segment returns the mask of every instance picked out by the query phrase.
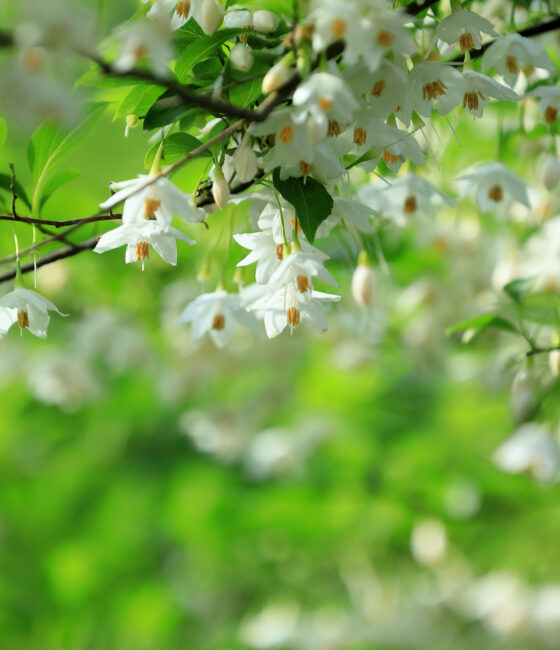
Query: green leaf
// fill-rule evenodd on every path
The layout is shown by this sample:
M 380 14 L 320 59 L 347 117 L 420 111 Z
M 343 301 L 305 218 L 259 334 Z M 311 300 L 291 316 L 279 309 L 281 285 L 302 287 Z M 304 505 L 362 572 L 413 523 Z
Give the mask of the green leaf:
M 33 181 L 37 185 L 40 179 L 44 179 L 46 175 L 58 161 L 85 138 L 106 107 L 106 103 L 91 105 L 89 114 L 69 132 L 49 121 L 42 123 L 32 135 L 28 147 L 27 153 L 29 166 L 32 173 Z
M 227 41 L 247 31 L 242 29 L 234 28 L 224 28 L 209 36 L 205 35 L 189 43 L 183 51 L 176 64 L 175 69 L 175 74 L 180 82 L 185 82 L 191 74 L 195 65 L 215 54 L 217 48 Z
M 140 85 L 132 88 L 121 102 L 113 119 L 116 120 L 122 117 L 132 114 L 143 117 L 157 100 L 166 90 L 160 86 L 152 85 Z
M 544 325 L 553 325 L 557 327 L 560 325 L 560 296 L 553 292 L 549 291 L 540 291 L 542 292 L 530 293 L 524 298 L 520 313 L 521 319 Z
M 178 133 L 170 135 L 165 139 L 162 158 L 165 164 L 172 164 L 186 155 L 201 145 L 201 141 L 191 135 L 184 133 Z M 146 155 L 144 163 L 146 169 L 151 168 L 158 148 L 160 143 L 156 142 L 149 150 Z M 210 155 L 209 151 L 204 155 Z
M 193 107 L 189 108 L 185 106 L 181 99 L 175 95 L 170 91 L 166 91 L 153 105 L 148 111 L 144 118 L 143 126 L 145 130 L 149 130 L 162 127 L 184 118 L 186 113 L 200 114 L 201 109 Z
M 447 336 L 468 330 L 473 330 L 478 334 L 489 328 L 497 329 L 514 333 L 518 333 L 518 330 L 514 324 L 508 320 L 496 314 L 490 313 L 479 315 L 469 319 L 463 320 L 446 329 Z
M 39 208 L 41 209 L 51 196 L 62 186 L 74 180 L 80 176 L 81 172 L 77 170 L 67 169 L 55 174 L 44 184 L 42 194 L 39 203 Z
M 175 33 L 174 43 L 179 53 L 182 53 L 185 48 L 193 42 L 201 38 L 205 37 L 205 33 L 196 21 L 191 18 Z
M 230 102 L 241 107 L 246 107 L 251 105 L 262 95 L 262 77 L 258 77 L 243 83 L 231 89 L 229 93 Z
M 286 200 L 294 206 L 300 225 L 309 242 L 313 242 L 316 231 L 320 224 L 331 214 L 333 206 L 333 199 L 329 193 L 323 185 L 311 177 L 289 178 L 281 181 L 279 167 L 273 171 L 273 182 L 275 187 Z
M 16 194 L 28 208 L 31 208 L 31 205 L 26 193 L 22 185 L 16 180 L 15 184 Z M 5 174 L 0 174 L 0 188 L 11 194 L 11 175 Z
M 521 279 L 516 279 L 510 282 L 503 287 L 503 291 L 513 300 L 517 303 L 521 304 L 526 295 L 530 292 L 533 287 L 535 282 L 535 278 L 519 278 Z

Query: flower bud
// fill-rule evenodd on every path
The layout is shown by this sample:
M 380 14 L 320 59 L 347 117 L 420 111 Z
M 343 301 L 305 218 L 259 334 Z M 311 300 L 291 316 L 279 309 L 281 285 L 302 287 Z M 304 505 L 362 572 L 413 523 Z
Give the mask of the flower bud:
M 215 202 L 218 208 L 224 208 L 228 203 L 230 195 L 230 189 L 228 184 L 221 169 L 216 168 L 212 187 L 212 194 Z
M 272 66 L 263 78 L 262 89 L 263 94 L 268 94 L 276 90 L 286 82 L 290 75 L 290 67 L 293 57 L 293 53 L 289 53 L 287 56 Z
M 205 33 L 209 35 L 213 34 L 218 29 L 222 23 L 224 18 L 224 10 L 222 4 L 217 0 L 203 0 L 200 8 L 199 19 L 200 25 Z
M 526 422 L 534 416 L 538 407 L 538 399 L 539 383 L 535 373 L 531 359 L 519 370 L 514 379 L 511 393 L 510 408 L 514 421 L 519 424 Z
M 542 164 L 541 170 L 543 182 L 544 185 L 548 191 L 553 191 L 558 185 L 560 181 L 560 161 L 558 157 L 554 155 L 547 155 Z
M 557 377 L 560 376 L 560 349 L 558 349 L 549 351 L 549 366 L 553 376 Z
M 263 33 L 268 33 L 273 32 L 276 28 L 278 24 L 278 19 L 276 15 L 270 11 L 266 10 L 257 10 L 253 15 L 253 24 L 256 31 Z
M 354 299 L 358 306 L 363 309 L 367 308 L 371 303 L 373 291 L 375 286 L 375 275 L 368 261 L 366 251 L 361 251 L 358 265 L 353 274 L 351 287 Z
M 258 163 L 257 157 L 251 146 L 247 145 L 242 145 L 237 150 L 234 156 L 235 160 L 235 167 L 236 177 L 242 182 L 248 182 L 252 180 L 256 174 Z
M 235 69 L 245 72 L 249 71 L 253 67 L 254 58 L 250 48 L 238 42 L 232 49 L 230 53 L 230 62 Z
M 126 123 L 124 136 L 128 138 L 129 130 L 132 129 L 137 128 L 139 125 L 139 119 L 136 115 L 132 114 L 131 114 L 126 117 Z

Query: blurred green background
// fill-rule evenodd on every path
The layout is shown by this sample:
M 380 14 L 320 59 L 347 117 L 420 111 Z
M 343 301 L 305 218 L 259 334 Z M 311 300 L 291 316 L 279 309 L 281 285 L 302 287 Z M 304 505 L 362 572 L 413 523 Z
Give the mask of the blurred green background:
M 151 258 L 144 273 L 135 265 L 125 266 L 122 249 L 99 256 L 90 251 L 39 270 L 37 287 L 70 317 L 53 317 L 46 342 L 12 331 L 0 346 L 0 650 L 224 650 L 264 648 L 324 650 L 406 648 L 560 648 L 560 510 L 557 485 L 539 485 L 529 477 L 505 475 L 491 463 L 491 453 L 514 429 L 508 409 L 508 386 L 523 348 L 512 345 L 497 356 L 497 337 L 466 346 L 445 337 L 445 327 L 497 300 L 490 278 L 504 241 L 522 243 L 540 222 L 534 215 L 509 222 L 480 218 L 467 200 L 457 209 L 401 231 L 385 225 L 380 241 L 391 272 L 386 276 L 377 265 L 378 284 L 372 309 L 362 313 L 352 303 L 349 286 L 356 259 L 355 241 L 335 234 L 325 242 L 344 299 L 330 313 L 330 332 L 319 337 L 304 329 L 271 341 L 240 332 L 223 352 L 207 341 L 193 342 L 188 329 L 174 322 L 180 312 L 199 292 L 213 289 L 227 251 L 218 246 L 206 284 L 195 278 L 224 215 L 211 215 L 209 233 L 186 229 L 200 244 L 192 248 L 180 244 L 176 269 Z M 444 121 L 436 121 L 439 163 L 429 159 L 425 173 L 440 187 L 454 193 L 453 178 L 474 162 L 500 159 L 536 187 L 534 160 L 545 146 L 542 128 L 528 126 L 521 111 L 489 111 L 485 120 L 475 122 L 460 112 L 453 122 L 463 146 L 460 150 Z M 89 215 L 108 194 L 108 181 L 127 179 L 142 171 L 148 136 L 137 130 L 124 140 L 124 120 L 113 121 L 110 107 L 98 127 L 63 163 L 82 174 L 45 204 L 44 217 L 66 219 Z M 0 156 L 0 173 L 14 162 L 18 180 L 30 187 L 25 151 L 29 132 L 11 130 Z M 102 21 L 110 26 L 130 15 L 134 3 L 106 3 Z M 173 177 L 185 192 L 193 189 L 201 170 L 195 163 Z M 0 242 L 2 256 L 13 253 L 12 234 L 5 223 Z M 127 90 L 99 91 L 97 98 L 117 102 Z M 236 231 L 248 230 L 245 207 L 236 213 Z M 79 231 L 83 240 L 106 228 L 92 224 Z M 243 250 L 233 247 L 228 283 Z M 31 244 L 29 228 L 18 229 L 21 247 Z M 4 209 L 10 196 L 0 195 Z

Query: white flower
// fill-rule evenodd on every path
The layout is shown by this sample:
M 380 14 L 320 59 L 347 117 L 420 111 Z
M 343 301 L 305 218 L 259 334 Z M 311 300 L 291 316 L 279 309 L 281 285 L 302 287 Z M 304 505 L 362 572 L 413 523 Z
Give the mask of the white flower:
M 197 12 L 196 19 L 206 34 L 211 35 L 219 28 L 223 21 L 224 17 L 224 8 L 219 0 L 201 0 L 199 11 Z
M 463 72 L 462 77 L 462 83 L 459 83 L 453 87 L 452 91 L 448 92 L 445 97 L 440 100 L 438 106 L 442 113 L 446 113 L 451 112 L 460 102 L 472 114 L 477 117 L 481 117 L 485 106 L 490 97 L 503 101 L 517 101 L 521 98 L 509 88 L 482 74 L 468 70 Z
M 258 168 L 258 159 L 252 147 L 248 144 L 242 144 L 236 151 L 233 158 L 236 176 L 236 179 L 243 183 L 249 182 L 254 178 Z
M 123 223 L 132 223 L 142 218 L 150 220 L 154 219 L 170 225 L 173 215 L 177 215 L 189 223 L 204 222 L 205 215 L 204 211 L 194 206 L 190 196 L 181 191 L 170 181 L 166 177 L 162 177 L 147 185 L 152 177 L 148 175 L 140 175 L 136 179 L 110 183 L 110 188 L 119 190 L 99 206 L 104 209 L 109 209 L 124 201 L 123 214 Z
M 464 83 L 461 75 L 453 66 L 439 62 L 422 62 L 413 66 L 409 76 L 413 107 L 422 117 L 430 117 L 433 108 L 440 114 L 445 114 L 454 108 L 449 106 L 448 102 L 440 106 L 448 93 L 456 95 L 456 91 Z
M 385 119 L 390 115 L 394 113 L 398 120 L 407 126 L 410 124 L 412 108 L 408 77 L 404 71 L 388 61 L 384 60 L 373 75 L 361 75 L 362 83 L 367 85 L 364 89 L 366 100 L 371 116 L 381 119 Z
M 308 160 L 314 156 L 314 148 L 309 141 L 306 126 L 300 123 L 296 122 L 294 113 L 287 108 L 273 112 L 263 123 L 257 124 L 253 132 L 256 135 L 268 135 L 273 136 L 274 145 L 268 154 L 273 166 L 282 166 L 302 160 Z
M 371 224 L 372 219 L 378 216 L 378 212 L 370 207 L 359 201 L 354 198 L 347 198 L 339 196 L 333 196 L 333 210 L 327 219 L 321 223 L 316 232 L 316 238 L 326 237 L 335 225 L 341 225 L 346 229 L 348 224 L 351 224 L 363 233 L 370 234 L 373 232 Z
M 546 70 L 551 74 L 555 74 L 555 68 L 543 47 L 533 40 L 515 33 L 498 37 L 485 51 L 482 58 L 482 71 L 494 67 L 501 74 L 510 86 L 514 86 L 521 72 L 529 72 L 534 68 Z
M 166 76 L 169 72 L 167 63 L 176 56 L 170 42 L 170 25 L 158 19 L 154 21 L 139 20 L 129 24 L 119 30 L 116 35 L 123 44 L 118 58 L 114 63 L 114 68 L 118 71 L 126 72 L 132 69 L 139 63 L 149 60 L 152 68 L 156 73 Z
M 253 16 L 254 29 L 259 32 L 264 33 L 268 33 L 273 32 L 276 28 L 279 22 L 277 16 L 273 12 L 266 10 L 256 10 Z
M 353 297 L 356 303 L 361 309 L 365 309 L 371 304 L 373 292 L 375 287 L 375 275 L 371 266 L 367 260 L 367 256 L 363 255 L 352 276 L 351 288 Z
M 218 208 L 224 208 L 228 203 L 230 195 L 230 189 L 228 184 L 221 169 L 217 168 L 214 172 L 214 176 L 212 186 L 212 194 L 215 202 Z
M 239 295 L 231 294 L 224 290 L 218 290 L 211 293 L 200 295 L 188 305 L 178 319 L 179 323 L 192 323 L 192 335 L 195 340 L 200 339 L 205 333 L 209 333 L 213 341 L 219 348 L 223 348 L 230 339 L 237 325 L 247 328 L 258 335 L 262 329 L 254 314 L 248 313 L 245 308 Z
M 417 174 L 411 173 L 391 180 L 391 185 L 376 183 L 363 186 L 358 191 L 359 197 L 368 205 L 380 211 L 383 216 L 393 219 L 398 225 L 404 225 L 411 219 L 415 220 L 419 217 L 432 217 L 436 208 L 442 205 L 455 206 L 454 201 L 425 179 Z
M 242 43 L 237 43 L 232 49 L 230 53 L 230 62 L 235 69 L 245 72 L 247 72 L 253 67 L 254 58 L 250 48 Z
M 322 281 L 333 286 L 337 286 L 337 283 L 324 266 L 325 255 L 316 255 L 314 251 L 309 251 L 297 250 L 285 257 L 283 259 L 271 276 L 269 282 L 272 285 L 282 285 L 294 282 L 299 292 L 303 294 L 312 290 L 312 278 L 316 277 Z
M 540 168 L 543 184 L 550 193 L 557 187 L 560 181 L 560 158 L 556 155 L 547 155 L 542 162 Z
M 340 300 L 340 296 L 314 291 L 310 291 L 307 296 L 301 293 L 294 284 L 290 283 L 284 287 L 280 287 L 271 294 L 267 294 L 247 307 L 248 310 L 262 311 L 266 333 L 269 338 L 277 337 L 288 325 L 292 331 L 304 321 L 308 321 L 314 328 L 321 332 L 327 331 L 328 325 L 326 314 L 321 304 L 323 302 L 331 302 Z
M 553 86 L 540 86 L 526 94 L 527 97 L 535 97 L 540 98 L 540 107 L 543 113 L 545 121 L 549 124 L 551 124 L 555 122 L 560 111 L 560 86 L 557 85 Z
M 249 29 L 253 28 L 253 17 L 250 11 L 246 9 L 238 7 L 234 7 L 224 16 L 224 26 L 230 28 L 245 29 Z
M 553 440 L 547 427 L 539 423 L 532 422 L 520 426 L 509 439 L 504 442 L 493 454 L 493 460 L 501 470 L 514 474 L 526 472 L 538 480 L 545 482 L 553 480 L 557 475 L 560 464 L 560 454 L 557 446 Z
M 13 324 L 17 322 L 21 330 L 27 329 L 34 335 L 41 338 L 45 338 L 47 334 L 47 328 L 50 320 L 49 311 L 55 311 L 62 316 L 67 316 L 61 313 L 53 303 L 34 291 L 22 288 L 17 288 L 0 299 L 0 336 L 4 336 Z
M 346 125 L 351 122 L 353 113 L 358 107 L 358 103 L 346 83 L 338 76 L 324 72 L 314 74 L 306 81 L 297 88 L 293 96 L 294 112 L 294 119 L 296 123 L 306 122 L 310 133 L 318 132 L 319 137 L 311 139 L 315 143 L 327 136 L 329 125 L 329 120 L 334 120 L 338 123 Z
M 272 66 L 265 75 L 262 82 L 262 90 L 263 94 L 268 94 L 276 90 L 286 82 L 287 82 L 291 74 L 290 64 L 284 58 Z
M 454 12 L 442 20 L 436 28 L 436 37 L 442 41 L 451 45 L 455 45 L 458 41 L 462 52 L 481 47 L 482 43 L 482 33 L 486 34 L 490 36 L 498 36 L 491 22 L 485 18 L 469 11 L 460 10 Z
M 526 184 L 503 165 L 499 163 L 482 164 L 471 172 L 465 174 L 458 179 L 462 184 L 461 196 L 467 195 L 472 189 L 476 188 L 476 194 L 479 207 L 482 212 L 492 212 L 503 202 L 504 198 L 508 197 L 530 208 Z
M 138 219 L 137 221 L 126 223 L 102 235 L 94 249 L 98 254 L 123 246 L 127 246 L 125 257 L 126 263 L 141 261 L 143 271 L 145 261 L 150 255 L 150 247 L 151 245 L 165 262 L 175 266 L 177 262 L 177 253 L 176 240 L 179 239 L 193 246 L 195 242 L 182 232 L 171 226 L 156 220 Z

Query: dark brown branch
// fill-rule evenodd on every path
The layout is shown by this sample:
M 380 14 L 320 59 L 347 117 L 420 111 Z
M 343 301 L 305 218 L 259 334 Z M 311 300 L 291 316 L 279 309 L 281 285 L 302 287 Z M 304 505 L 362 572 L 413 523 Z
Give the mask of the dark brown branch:
M 0 215 L 0 221 L 7 220 L 22 223 L 34 224 L 44 226 L 53 226 L 57 228 L 78 225 L 86 225 L 84 224 L 123 218 L 121 214 L 104 215 L 96 214 L 89 217 L 61 221 L 28 217 L 16 216 L 15 218 L 10 215 Z
M 78 244 L 54 251 L 43 256 L 36 262 L 36 268 L 40 268 L 53 262 L 79 254 L 80 252 L 94 248 L 101 235 L 99 235 Z M 0 283 L 16 278 L 16 269 L 12 270 L 0 276 Z M 32 272 L 35 267 L 34 262 L 29 263 L 21 266 L 21 272 L 24 273 Z
M 12 33 L 7 31 L 1 30 L 0 33 L 0 48 L 8 48 L 13 46 L 14 45 L 14 41 Z
M 403 8 L 405 12 L 413 16 L 415 16 L 437 3 L 440 0 L 426 0 L 425 2 L 421 3 L 415 1 L 404 7 Z

